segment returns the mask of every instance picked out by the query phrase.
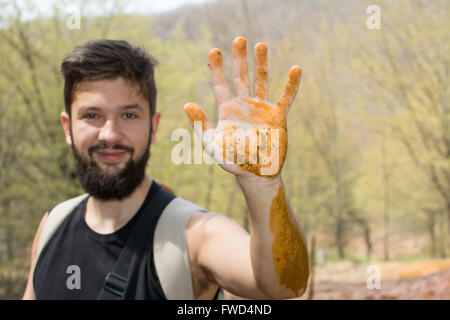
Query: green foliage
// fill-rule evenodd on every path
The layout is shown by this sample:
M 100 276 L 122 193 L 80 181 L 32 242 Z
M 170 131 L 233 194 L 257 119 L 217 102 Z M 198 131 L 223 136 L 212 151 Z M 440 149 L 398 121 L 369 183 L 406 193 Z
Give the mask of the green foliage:
M 182 107 L 189 100 L 202 106 L 213 124 L 217 118 L 216 106 L 209 81 L 207 55 L 210 48 L 217 47 L 223 50 L 227 79 L 231 74 L 231 42 L 236 35 L 247 35 L 250 76 L 253 69 L 252 45 L 260 40 L 269 44 L 269 101 L 275 102 L 283 90 L 290 65 L 297 64 L 304 70 L 297 98 L 288 115 L 289 146 L 283 176 L 290 204 L 308 242 L 314 234 L 318 236 L 317 247 L 325 248 L 330 262 L 345 256 L 361 263 L 383 258 L 383 246 L 388 245 L 392 255 L 398 258 L 429 254 L 431 247 L 438 253 L 448 254 L 450 208 L 449 204 L 450 128 L 448 69 L 450 65 L 448 53 L 448 6 L 445 1 L 382 1 L 382 30 L 370 32 L 365 25 L 365 3 L 330 2 L 326 5 L 300 1 L 248 2 L 250 11 L 241 10 L 243 2 L 220 2 L 159 16 L 123 14 L 118 7 L 100 17 L 82 16 L 81 30 L 66 28 L 65 2 L 55 3 L 53 15 L 29 21 L 22 21 L 15 10 L 8 18 L 2 14 L 0 39 L 0 269 L 13 265 L 26 274 L 33 235 L 44 212 L 61 201 L 83 192 L 75 176 L 72 152 L 65 142 L 58 114 L 64 110 L 62 78 L 59 73 L 60 62 L 75 46 L 95 38 L 124 39 L 144 48 L 160 62 L 156 72 L 158 94 L 157 109 L 162 115 L 156 142 L 152 147 L 148 173 L 156 180 L 170 186 L 176 194 L 216 212 L 225 214 L 244 226 L 246 222 L 246 204 L 234 178 L 216 165 L 175 165 L 171 160 L 171 150 L 179 142 L 170 140 L 174 129 L 183 128 L 194 133 Z M 412 252 L 398 252 L 388 236 L 403 233 L 427 239 L 427 245 Z M 370 258 L 366 253 L 370 244 L 372 251 Z

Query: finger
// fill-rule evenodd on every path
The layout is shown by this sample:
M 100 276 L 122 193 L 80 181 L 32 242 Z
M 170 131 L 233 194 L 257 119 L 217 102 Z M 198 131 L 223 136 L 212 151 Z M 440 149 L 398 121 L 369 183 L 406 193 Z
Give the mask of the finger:
M 223 68 L 223 60 L 222 55 L 219 49 L 215 48 L 210 51 L 208 56 L 211 81 L 216 101 L 218 106 L 232 99 L 232 95 L 229 87 L 225 79 Z
M 201 133 L 211 128 L 206 114 L 202 109 L 201 107 L 194 103 L 186 103 L 184 107 L 184 109 L 186 113 L 190 119 L 196 133 L 201 137 Z
M 259 43 L 255 45 L 255 96 L 263 100 L 267 100 L 268 84 L 268 77 L 267 54 L 267 46 L 263 43 Z
M 236 92 L 236 96 L 250 96 L 250 91 L 248 77 L 247 51 L 246 46 L 246 39 L 243 37 L 237 37 L 233 42 L 233 71 L 234 85 Z
M 300 82 L 301 75 L 302 71 L 300 67 L 296 65 L 290 68 L 288 82 L 282 95 L 276 104 L 280 107 L 284 108 L 286 112 L 287 113 L 292 103 L 295 98 Z
M 184 105 L 184 109 L 191 121 L 194 130 L 196 134 L 200 140 L 203 147 L 206 152 L 213 160 L 220 161 L 219 154 L 217 146 L 214 142 L 214 136 L 215 130 L 211 128 L 205 112 L 199 106 L 194 103 L 188 103 Z M 194 162 L 197 163 L 195 153 L 194 155 Z M 194 141 L 194 151 L 196 145 Z M 210 161 L 204 160 L 208 163 Z

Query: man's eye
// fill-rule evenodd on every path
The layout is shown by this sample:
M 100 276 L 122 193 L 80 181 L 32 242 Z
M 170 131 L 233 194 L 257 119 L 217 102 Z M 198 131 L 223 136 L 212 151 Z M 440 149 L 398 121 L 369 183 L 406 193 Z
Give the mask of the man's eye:
M 84 118 L 89 119 L 97 119 L 98 117 L 98 115 L 93 113 L 88 113 L 90 114 L 86 114 L 84 117 Z
M 134 119 L 138 117 L 134 114 L 132 113 L 131 113 L 125 113 L 123 116 L 124 118 L 129 119 Z

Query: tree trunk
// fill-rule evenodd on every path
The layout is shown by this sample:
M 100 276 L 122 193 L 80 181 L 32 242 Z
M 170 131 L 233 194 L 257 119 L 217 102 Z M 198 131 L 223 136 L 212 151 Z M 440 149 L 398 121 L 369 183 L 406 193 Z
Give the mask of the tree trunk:
M 365 242 L 366 246 L 366 255 L 367 259 L 369 259 L 371 258 L 372 248 L 372 244 L 370 236 L 370 228 L 367 221 L 364 220 L 363 225 Z
M 349 211 L 349 215 L 353 221 L 354 221 L 363 229 L 364 235 L 364 239 L 366 247 L 366 254 L 367 260 L 371 258 L 372 249 L 371 232 L 369 222 L 367 218 L 360 216 L 358 216 L 358 213 L 354 211 Z
M 339 179 L 340 178 L 335 175 L 334 188 L 334 197 L 333 210 L 333 214 L 336 218 L 336 224 L 335 228 L 336 228 L 335 232 L 336 232 L 335 236 L 339 259 L 343 259 L 345 258 L 344 247 L 343 230 L 343 226 L 342 215 L 340 207 L 340 200 Z
M 309 290 L 307 299 L 309 300 L 313 300 L 314 294 L 314 290 L 315 270 L 316 261 L 315 244 L 315 236 L 313 235 L 312 234 L 311 241 L 310 262 L 310 269 L 309 286 Z
M 446 244 L 445 246 L 446 241 L 446 237 L 444 229 L 445 229 L 445 212 L 441 212 L 439 215 L 440 222 L 439 223 L 439 249 L 440 247 L 439 253 L 441 258 L 445 258 L 447 256 L 446 251 Z
M 427 210 L 428 226 L 428 230 L 430 238 L 430 245 L 431 245 L 430 249 L 430 253 L 432 257 L 436 257 L 436 243 L 435 226 L 436 218 L 435 220 L 436 215 L 434 210 Z
M 337 233 L 336 235 L 337 239 L 338 253 L 339 259 L 344 259 L 345 257 L 344 249 L 343 232 L 343 223 L 339 212 L 338 214 L 337 229 Z
M 381 143 L 382 163 L 383 188 L 383 248 L 384 260 L 387 261 L 389 260 L 389 199 L 388 195 L 389 179 L 386 156 L 385 139 L 385 134 L 383 130 Z

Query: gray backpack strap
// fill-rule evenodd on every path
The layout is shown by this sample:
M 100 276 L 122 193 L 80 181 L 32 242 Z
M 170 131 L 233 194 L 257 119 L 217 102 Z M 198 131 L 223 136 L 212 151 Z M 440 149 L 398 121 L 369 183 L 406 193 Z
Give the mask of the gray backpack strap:
M 189 220 L 193 213 L 206 210 L 184 199 L 177 197 L 168 204 L 162 213 L 159 219 L 155 230 L 153 247 L 155 268 L 165 295 L 168 300 L 193 300 L 194 296 L 189 256 L 188 254 L 186 238 L 186 231 Z
M 72 212 L 74 208 L 84 200 L 89 194 L 85 194 L 74 198 L 70 199 L 63 202 L 54 207 L 51 212 L 47 217 L 39 238 L 36 261 L 45 246 L 58 227 L 67 216 Z

